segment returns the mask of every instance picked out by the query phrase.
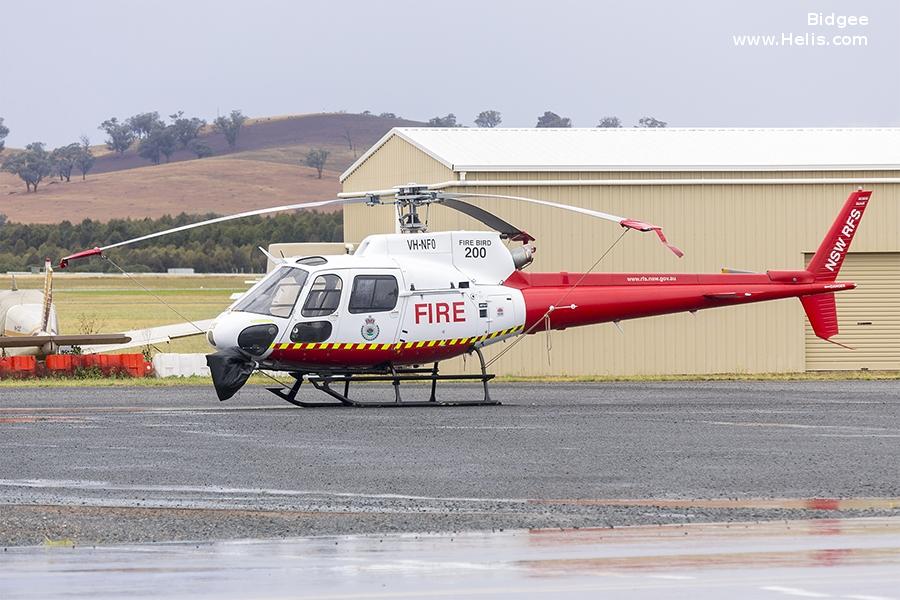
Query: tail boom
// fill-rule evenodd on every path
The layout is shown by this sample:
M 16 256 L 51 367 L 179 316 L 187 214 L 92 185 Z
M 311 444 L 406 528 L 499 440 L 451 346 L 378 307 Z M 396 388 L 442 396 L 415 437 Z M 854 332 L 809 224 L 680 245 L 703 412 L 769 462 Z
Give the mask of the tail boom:
M 837 291 L 853 289 L 855 284 L 848 282 L 810 282 L 784 283 L 773 281 L 768 275 L 636 274 L 574 274 L 537 273 L 527 274 L 518 272 L 505 283 L 521 290 L 526 306 L 525 330 L 529 330 L 549 315 L 549 327 L 556 329 L 713 308 L 795 297 L 801 298 L 830 295 Z M 580 280 L 580 285 L 573 287 L 573 283 Z M 538 325 L 533 331 L 542 331 Z

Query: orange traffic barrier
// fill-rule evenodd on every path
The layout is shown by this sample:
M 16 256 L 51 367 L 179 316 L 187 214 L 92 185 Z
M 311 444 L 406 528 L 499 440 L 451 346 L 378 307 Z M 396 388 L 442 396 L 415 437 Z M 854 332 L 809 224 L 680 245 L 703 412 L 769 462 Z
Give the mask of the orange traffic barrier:
M 142 354 L 120 354 L 122 368 L 132 376 L 135 377 L 144 377 L 152 374 L 152 364 L 146 360 Z
M 56 375 L 69 374 L 73 373 L 73 355 L 48 355 L 45 360 L 45 368 L 48 373 Z
M 30 377 L 35 375 L 37 363 L 34 356 L 13 356 L 11 357 L 0 358 L 0 377 Z
M 73 375 L 79 370 L 95 370 L 106 376 L 114 376 L 147 377 L 153 374 L 152 364 L 141 354 L 101 354 L 75 355 L 64 354 L 60 355 L 48 355 L 40 365 L 34 356 L 17 356 L 0 358 L 0 378 L 22 378 L 48 375 L 55 376 Z
M 29 371 L 15 376 L 52 375 L 73 375 L 78 371 L 95 370 L 104 376 L 126 375 L 132 377 L 147 377 L 153 374 L 152 364 L 146 360 L 142 354 L 109 354 L 67 355 L 47 355 L 42 368 L 35 370 L 34 366 Z M 0 377 L 11 376 L 12 365 L 0 361 Z M 30 359 L 34 364 L 34 357 L 20 357 Z

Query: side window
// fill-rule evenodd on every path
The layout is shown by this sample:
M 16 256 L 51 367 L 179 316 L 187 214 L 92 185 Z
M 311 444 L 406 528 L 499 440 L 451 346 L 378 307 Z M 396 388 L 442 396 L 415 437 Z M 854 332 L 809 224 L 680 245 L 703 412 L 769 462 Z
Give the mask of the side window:
M 335 312 L 339 305 L 342 287 L 342 280 L 337 275 L 330 274 L 317 276 L 312 285 L 302 309 L 301 314 L 306 317 L 311 317 L 326 316 Z
M 394 276 L 386 275 L 361 275 L 355 277 L 349 303 L 349 313 L 381 312 L 393 310 L 396 306 L 399 293 L 398 283 Z
M 329 338 L 332 332 L 332 324 L 327 321 L 313 321 L 311 322 L 303 322 L 295 324 L 290 334 L 290 338 L 292 342 L 297 342 L 314 343 L 323 342 Z

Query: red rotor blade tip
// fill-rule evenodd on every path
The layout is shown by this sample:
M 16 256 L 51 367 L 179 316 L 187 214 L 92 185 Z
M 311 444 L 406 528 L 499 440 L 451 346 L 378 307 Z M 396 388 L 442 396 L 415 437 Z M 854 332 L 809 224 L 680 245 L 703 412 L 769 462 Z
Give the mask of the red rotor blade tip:
M 95 248 L 78 252 L 62 258 L 59 263 L 59 269 L 66 269 L 70 260 L 77 260 L 94 256 L 98 256 L 102 254 L 102 250 L 98 247 Z
M 662 231 L 662 227 L 632 219 L 624 219 L 619 223 L 623 227 L 643 232 L 655 231 L 662 244 L 675 254 L 679 258 L 683 257 L 684 253 L 678 248 L 668 242 Z

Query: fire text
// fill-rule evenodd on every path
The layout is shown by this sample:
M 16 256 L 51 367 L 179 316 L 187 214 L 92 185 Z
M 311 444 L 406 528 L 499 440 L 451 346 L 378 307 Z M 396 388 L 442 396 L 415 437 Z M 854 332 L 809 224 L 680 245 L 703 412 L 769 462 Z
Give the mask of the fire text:
M 444 322 L 449 323 L 466 321 L 465 314 L 464 302 L 457 302 L 449 303 L 440 302 L 436 303 L 414 304 L 415 323 L 439 323 Z

